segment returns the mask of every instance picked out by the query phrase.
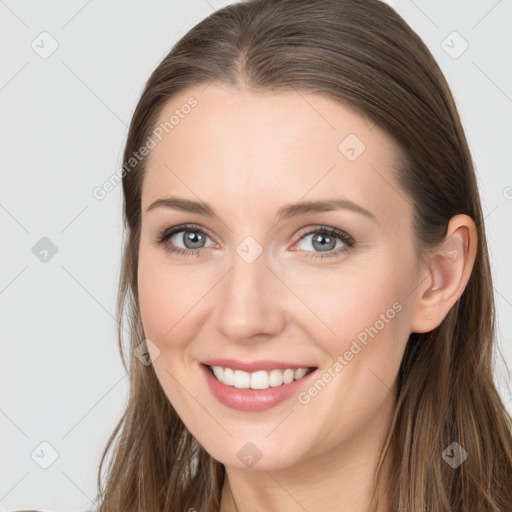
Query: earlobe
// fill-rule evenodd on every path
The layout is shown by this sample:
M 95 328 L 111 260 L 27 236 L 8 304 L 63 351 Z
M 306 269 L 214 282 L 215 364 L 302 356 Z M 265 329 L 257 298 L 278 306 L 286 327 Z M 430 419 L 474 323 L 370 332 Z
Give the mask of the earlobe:
M 432 253 L 427 264 L 428 268 L 421 279 L 413 314 L 411 321 L 411 332 L 423 333 L 431 331 L 439 325 L 462 294 L 466 286 L 472 271 L 476 255 L 477 235 L 473 220 L 468 215 L 460 214 L 452 218 L 449 223 L 445 240 L 437 250 Z

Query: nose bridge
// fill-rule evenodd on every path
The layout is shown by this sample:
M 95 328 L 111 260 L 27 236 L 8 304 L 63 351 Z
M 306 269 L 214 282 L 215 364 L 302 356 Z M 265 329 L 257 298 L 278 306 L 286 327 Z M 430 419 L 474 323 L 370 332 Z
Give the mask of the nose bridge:
M 262 247 L 253 240 L 246 239 L 234 251 L 230 260 L 230 269 L 218 289 L 219 296 L 216 302 L 217 312 L 217 328 L 228 338 L 243 340 L 257 334 L 275 334 L 282 326 L 282 312 L 279 307 L 277 279 L 267 266 L 268 261 Z

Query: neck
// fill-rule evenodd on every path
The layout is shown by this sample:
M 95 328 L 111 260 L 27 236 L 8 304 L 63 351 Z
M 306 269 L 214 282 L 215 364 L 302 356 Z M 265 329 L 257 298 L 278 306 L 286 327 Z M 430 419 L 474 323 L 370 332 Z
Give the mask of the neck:
M 390 425 L 394 404 L 389 400 L 374 418 L 374 424 L 360 430 L 333 449 L 302 461 L 294 466 L 271 471 L 260 471 L 253 469 L 226 467 L 226 475 L 223 487 L 219 512 L 243 512 L 263 510 L 267 512 L 294 512 L 301 509 L 310 512 L 338 512 L 343 509 L 353 512 L 369 512 L 372 492 L 380 454 Z M 393 465 L 391 448 L 387 453 L 380 472 L 381 477 L 377 489 L 378 505 L 377 512 L 390 512 L 387 487 L 392 466 Z

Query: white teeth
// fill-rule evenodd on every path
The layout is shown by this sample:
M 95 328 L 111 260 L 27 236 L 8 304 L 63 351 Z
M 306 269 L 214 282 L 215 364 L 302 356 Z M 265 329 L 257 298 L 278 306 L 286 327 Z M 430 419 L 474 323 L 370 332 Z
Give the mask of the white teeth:
M 294 379 L 294 374 L 295 374 L 294 370 L 290 369 L 286 369 L 283 374 L 283 380 L 284 384 L 287 384 L 293 381 Z
M 274 369 L 270 371 L 269 376 L 269 384 L 271 387 L 275 387 L 279 386 L 283 384 L 283 375 L 281 370 L 278 369 Z
M 269 377 L 267 371 L 257 371 L 250 374 L 250 387 L 253 389 L 267 389 L 269 386 Z
M 283 384 L 288 384 L 305 376 L 309 368 L 300 368 L 296 370 L 290 369 L 281 370 L 279 369 L 274 369 L 269 372 L 262 370 L 250 373 L 239 370 L 234 370 L 230 368 L 225 368 L 218 366 L 210 366 L 214 374 L 217 379 L 227 385 L 242 389 L 266 389 L 279 386 Z
M 224 368 L 218 367 L 222 373 L 222 381 L 227 385 L 233 386 L 234 384 L 234 371 L 230 368 L 222 369 Z
M 251 380 L 251 376 L 249 373 L 242 371 L 238 370 L 234 370 L 234 387 L 241 388 L 250 388 Z
M 301 378 L 307 373 L 307 369 L 305 368 L 302 368 L 295 370 L 295 374 L 294 376 L 295 380 L 297 380 Z

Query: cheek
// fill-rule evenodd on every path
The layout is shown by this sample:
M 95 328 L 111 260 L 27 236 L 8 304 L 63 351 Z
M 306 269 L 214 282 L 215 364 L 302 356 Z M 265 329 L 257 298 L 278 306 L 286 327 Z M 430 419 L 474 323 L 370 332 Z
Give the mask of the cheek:
M 197 382 L 189 381 L 191 373 L 187 365 L 188 340 L 194 336 L 193 328 L 194 322 L 188 322 L 187 314 L 198 300 L 194 291 L 194 286 L 184 278 L 185 271 L 178 270 L 170 272 L 167 265 L 162 265 L 162 259 L 152 254 L 146 255 L 141 251 L 138 270 L 138 294 L 141 317 L 145 336 L 158 347 L 159 355 L 153 362 L 153 367 L 162 388 L 170 402 L 177 411 L 181 418 L 193 423 L 189 416 L 188 410 L 190 406 L 187 393 L 183 393 L 183 383 L 187 382 L 187 388 L 194 396 L 198 393 L 193 389 Z
M 155 273 L 150 270 L 145 264 L 139 265 L 138 280 L 138 293 L 141 317 L 145 333 L 148 338 L 157 340 L 161 338 L 163 332 L 171 327 L 173 321 L 169 316 L 168 312 L 173 310 L 169 308 L 173 301 L 172 294 L 163 292 L 165 288 L 162 282 Z
M 195 266 L 193 270 L 189 264 L 171 266 L 165 256 L 153 251 L 147 251 L 141 250 L 138 271 L 138 294 L 141 317 L 145 335 L 156 344 L 163 355 L 168 354 L 168 364 L 175 364 L 177 358 L 183 363 L 195 358 L 189 354 L 194 350 L 195 341 L 199 336 L 199 331 L 206 322 L 210 311 L 211 292 L 219 278 L 210 267 Z M 167 358 L 159 358 L 159 365 Z
M 390 400 L 409 333 L 408 328 L 408 306 L 404 302 L 404 295 L 391 276 L 384 273 L 372 276 L 367 273 L 364 279 L 353 277 L 324 286 L 324 303 L 316 302 L 315 307 L 322 319 L 334 333 L 328 331 L 318 322 L 313 330 L 313 322 L 308 323 L 310 336 L 317 332 L 316 343 L 329 357 L 324 373 L 319 376 L 321 382 L 312 389 L 306 390 L 306 396 L 301 397 L 306 403 L 310 401 L 319 417 L 324 418 L 326 439 L 334 431 L 349 436 L 372 418 L 385 400 Z M 344 415 L 333 415 L 332 410 L 345 411 Z M 311 291 L 311 297 L 318 297 L 320 290 Z M 319 336 L 320 329 L 326 334 Z M 345 287 L 339 286 L 342 281 Z
M 384 315 L 390 319 L 394 319 L 397 307 L 393 308 L 393 304 L 400 301 L 400 288 L 391 273 L 390 269 L 379 268 L 375 270 L 368 266 L 362 269 L 347 266 L 338 271 L 334 270 L 327 272 L 306 274 L 293 286 L 310 312 L 308 319 L 316 317 L 319 321 L 318 325 L 326 334 L 330 330 L 334 337 L 341 338 L 355 337 L 359 332 L 374 324 Z
M 175 332 L 180 320 L 186 313 L 188 303 L 192 297 L 189 298 L 194 285 L 190 283 L 186 287 L 184 280 L 180 278 L 180 272 L 169 272 L 162 264 L 160 258 L 148 252 L 148 254 L 142 249 L 140 255 L 138 270 L 138 296 L 142 321 L 146 337 L 153 340 L 163 349 L 164 341 L 172 336 Z
M 405 302 L 408 292 L 407 265 L 383 264 L 384 259 L 380 258 L 380 264 L 366 265 L 364 269 L 347 267 L 340 273 L 331 272 L 324 277 L 317 274 L 315 279 L 302 280 L 298 294 L 311 311 L 296 318 L 310 334 L 311 338 L 328 354 L 333 362 L 340 357 L 342 366 L 331 370 L 338 375 L 343 375 L 338 381 L 344 381 L 343 388 L 357 387 L 357 394 L 371 392 L 372 386 L 379 386 L 379 380 L 391 387 L 396 375 L 410 331 L 409 314 L 409 305 Z

